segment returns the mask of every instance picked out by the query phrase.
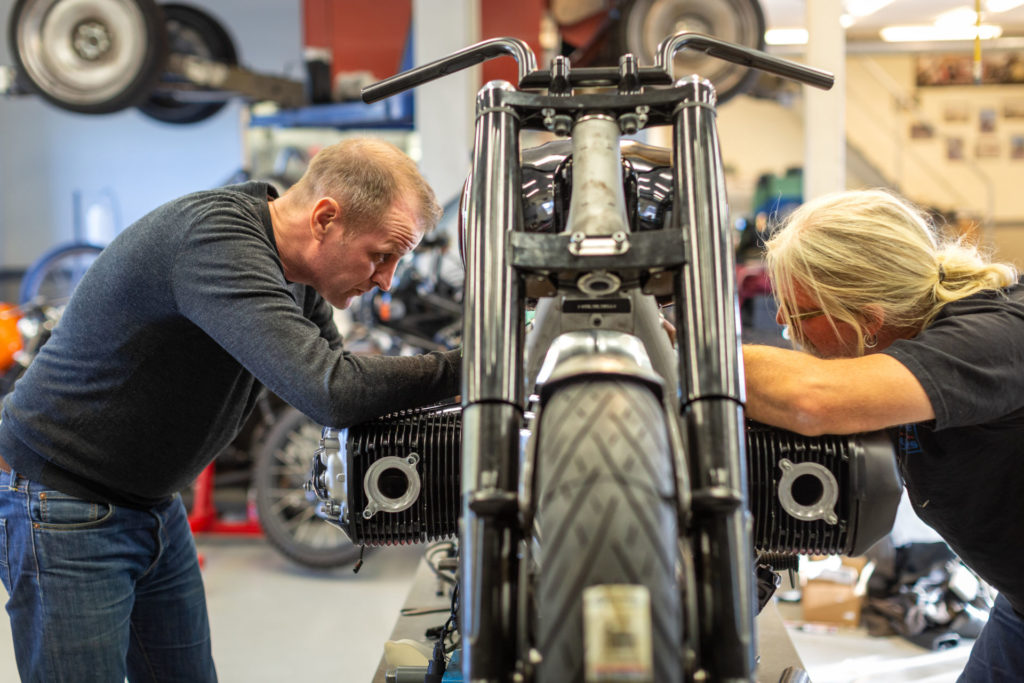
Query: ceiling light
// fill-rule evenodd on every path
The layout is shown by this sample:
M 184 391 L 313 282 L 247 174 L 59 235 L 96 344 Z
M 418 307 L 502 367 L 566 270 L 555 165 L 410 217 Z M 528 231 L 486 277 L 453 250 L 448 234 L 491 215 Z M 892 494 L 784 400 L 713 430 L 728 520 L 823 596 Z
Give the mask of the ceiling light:
M 765 31 L 765 42 L 769 45 L 795 45 L 806 44 L 808 41 L 808 33 L 807 29 L 799 28 L 776 28 Z
M 980 27 L 972 25 L 948 26 L 923 25 L 917 26 L 891 26 L 881 29 L 880 33 L 883 40 L 887 42 L 919 42 L 961 40 L 973 40 L 977 37 L 983 40 L 998 38 L 1002 33 L 1002 27 L 983 23 Z
M 986 5 L 987 11 L 995 13 L 1004 12 L 1018 7 L 1024 4 L 1024 0 L 987 0 Z
M 890 4 L 894 0 L 847 0 L 844 4 L 846 13 L 855 18 L 865 17 L 870 15 Z M 1024 0 L 1020 1 L 1024 4 Z
M 937 27 L 951 27 L 974 26 L 977 22 L 978 15 L 975 10 L 965 6 L 946 11 L 938 15 L 933 23 Z
M 845 13 L 840 15 L 839 22 L 843 29 L 847 29 L 854 25 L 856 21 L 856 17 L 850 14 Z

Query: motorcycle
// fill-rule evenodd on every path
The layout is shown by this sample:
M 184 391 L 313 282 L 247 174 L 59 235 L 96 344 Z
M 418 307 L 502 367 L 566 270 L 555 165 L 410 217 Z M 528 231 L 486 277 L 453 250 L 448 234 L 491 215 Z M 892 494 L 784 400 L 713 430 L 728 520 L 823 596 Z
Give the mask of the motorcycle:
M 518 86 L 497 80 L 479 90 L 472 169 L 463 194 L 464 314 L 461 402 L 396 413 L 348 429 L 325 428 L 307 486 L 322 502 L 323 517 L 344 530 L 357 545 L 376 546 L 458 538 L 458 579 L 451 616 L 422 680 L 561 683 L 568 681 L 751 681 L 756 669 L 755 616 L 774 590 L 778 572 L 801 554 L 859 554 L 890 529 L 901 491 L 892 444 L 884 434 L 806 437 L 746 421 L 734 251 L 715 119 L 716 89 L 697 75 L 675 79 L 673 56 L 685 48 L 827 90 L 834 78 L 824 72 L 704 35 L 682 31 L 662 41 L 653 66 L 640 66 L 632 54 L 623 55 L 618 66 L 573 68 L 563 56 L 541 70 L 527 44 L 511 37 L 488 40 L 363 89 L 364 100 L 375 101 L 493 57 L 512 55 L 518 63 Z M 652 125 L 672 128 L 670 150 L 644 144 L 628 137 Z M 546 131 L 560 138 L 532 149 L 520 149 L 521 131 Z M 660 310 L 671 304 L 676 342 L 666 332 Z M 456 650 L 444 643 L 451 630 L 460 635 Z M 441 678 L 447 668 L 460 669 L 462 678 Z

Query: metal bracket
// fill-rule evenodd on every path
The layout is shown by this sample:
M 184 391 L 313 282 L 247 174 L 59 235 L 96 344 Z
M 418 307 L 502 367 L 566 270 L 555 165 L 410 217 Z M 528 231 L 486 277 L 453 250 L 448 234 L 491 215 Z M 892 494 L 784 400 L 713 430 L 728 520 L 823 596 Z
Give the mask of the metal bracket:
M 296 108 L 306 105 L 307 101 L 304 83 L 286 78 L 261 74 L 239 67 L 201 58 L 193 55 L 174 53 L 168 59 L 167 70 L 186 79 L 195 85 L 237 93 L 254 100 L 266 100 L 273 101 L 285 108 Z

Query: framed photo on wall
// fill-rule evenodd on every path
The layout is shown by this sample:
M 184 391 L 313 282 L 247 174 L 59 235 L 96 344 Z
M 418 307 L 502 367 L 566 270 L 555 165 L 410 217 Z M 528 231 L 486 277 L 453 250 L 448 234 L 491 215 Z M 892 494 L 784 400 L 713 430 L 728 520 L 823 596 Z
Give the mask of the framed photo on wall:
M 959 100 L 953 100 L 945 103 L 943 107 L 943 121 L 951 123 L 966 123 L 970 117 L 970 107 L 967 101 Z
M 997 137 L 993 135 L 986 135 L 978 138 L 975 148 L 975 157 L 979 159 L 991 159 L 1000 157 L 1001 146 Z
M 1010 145 L 1009 158 L 1016 160 L 1020 160 L 1024 159 L 1024 134 L 1010 135 Z
M 979 114 L 979 131 L 983 133 L 990 133 L 995 131 L 997 114 L 996 109 L 988 107 L 980 109 Z
M 963 160 L 964 158 L 964 139 L 961 137 L 947 137 L 946 141 L 947 159 L 954 161 Z

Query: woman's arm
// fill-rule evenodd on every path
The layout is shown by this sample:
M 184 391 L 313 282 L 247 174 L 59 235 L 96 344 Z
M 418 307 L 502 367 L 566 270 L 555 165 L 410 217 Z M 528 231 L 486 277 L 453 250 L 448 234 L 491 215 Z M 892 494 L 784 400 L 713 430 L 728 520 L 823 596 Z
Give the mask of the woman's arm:
M 745 345 L 743 349 L 747 393 L 746 417 L 807 435 L 852 433 L 876 430 L 900 424 L 924 421 L 935 418 L 931 402 L 916 377 L 900 362 L 886 354 L 873 354 L 857 358 L 823 359 L 802 352 L 768 346 Z

